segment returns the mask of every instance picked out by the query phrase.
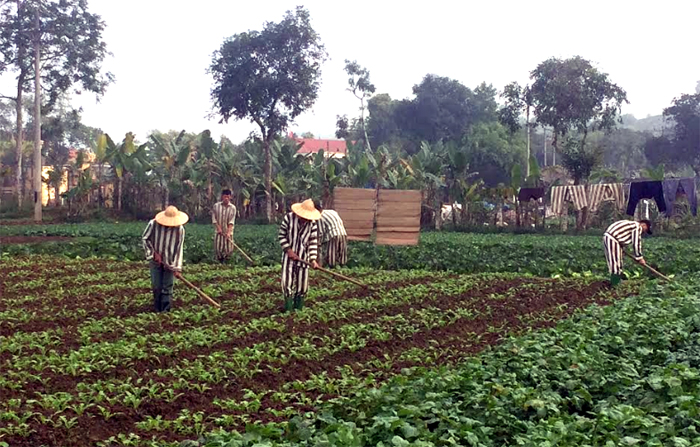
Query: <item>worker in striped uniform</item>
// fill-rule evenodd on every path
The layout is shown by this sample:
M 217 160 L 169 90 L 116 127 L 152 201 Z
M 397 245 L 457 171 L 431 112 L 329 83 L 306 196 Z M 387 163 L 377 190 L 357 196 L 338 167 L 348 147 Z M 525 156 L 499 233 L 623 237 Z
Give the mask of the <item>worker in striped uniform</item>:
M 216 203 L 213 207 L 212 212 L 212 222 L 215 228 L 214 246 L 215 252 L 215 257 L 218 262 L 225 263 L 229 258 L 234 249 L 233 244 L 233 233 L 236 215 L 236 208 L 231 202 L 231 191 L 228 189 L 224 189 L 221 194 L 221 201 Z
M 174 277 L 180 278 L 180 273 L 182 269 L 185 232 L 183 225 L 189 220 L 188 216 L 173 206 L 168 206 L 165 211 L 159 213 L 148 224 L 142 236 L 142 242 L 146 257 L 150 262 L 150 270 L 155 312 L 168 312 L 171 308 L 171 301 L 173 290 Z
M 314 202 L 317 209 L 321 211 L 321 216 L 319 224 L 319 238 L 321 242 L 322 254 L 322 265 L 332 267 L 337 265 L 344 266 L 347 262 L 347 233 L 342 220 L 338 213 L 333 210 L 323 209 L 321 202 Z
M 620 283 L 622 270 L 622 251 L 624 246 L 632 245 L 634 251 L 633 255 L 634 259 L 642 265 L 647 265 L 642 254 L 642 248 L 641 241 L 643 233 L 652 234 L 651 222 L 648 220 L 635 221 L 623 220 L 611 224 L 604 233 L 603 240 L 606 259 L 610 275 L 610 279 L 611 285 L 616 286 Z
M 308 291 L 308 269 L 310 264 L 314 269 L 319 267 L 317 262 L 318 252 L 318 227 L 317 222 L 322 214 L 316 209 L 312 200 L 309 199 L 301 203 L 292 204 L 292 212 L 286 214 L 279 229 L 279 241 L 283 251 L 281 283 L 285 300 L 284 307 L 285 313 L 294 309 L 303 309 L 305 297 Z

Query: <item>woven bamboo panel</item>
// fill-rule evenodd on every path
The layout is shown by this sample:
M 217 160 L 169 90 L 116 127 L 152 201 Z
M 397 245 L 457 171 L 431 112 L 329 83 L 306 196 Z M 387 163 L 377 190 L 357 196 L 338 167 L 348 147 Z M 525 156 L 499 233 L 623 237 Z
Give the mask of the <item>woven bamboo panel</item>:
M 372 189 L 356 188 L 335 188 L 333 197 L 334 209 L 340 216 L 347 231 L 349 240 L 362 241 L 370 241 L 374 227 L 374 222 L 376 202 L 376 190 Z
M 380 190 L 378 195 L 376 245 L 418 245 L 420 230 L 421 192 L 412 190 Z

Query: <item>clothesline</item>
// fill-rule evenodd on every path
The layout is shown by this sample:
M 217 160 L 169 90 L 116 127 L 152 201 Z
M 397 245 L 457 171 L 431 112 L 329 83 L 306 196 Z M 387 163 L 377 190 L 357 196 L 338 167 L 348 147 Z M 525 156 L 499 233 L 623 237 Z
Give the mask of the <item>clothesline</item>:
M 550 202 L 552 212 L 561 215 L 564 209 L 564 203 L 573 203 L 575 209 L 579 211 L 587 207 L 593 212 L 597 211 L 602 202 L 613 201 L 618 209 L 623 210 L 626 202 L 626 211 L 628 215 L 633 215 L 639 202 L 644 199 L 654 199 L 660 212 L 665 212 L 669 216 L 673 214 L 675 199 L 680 192 L 688 197 L 692 214 L 697 216 L 697 200 L 695 178 L 689 178 L 672 178 L 661 180 L 641 180 L 622 183 L 606 183 L 579 185 L 563 185 L 551 187 Z M 518 195 L 518 201 L 523 202 L 542 199 L 546 196 L 544 187 L 537 188 L 520 188 Z M 628 199 L 625 203 L 625 195 Z

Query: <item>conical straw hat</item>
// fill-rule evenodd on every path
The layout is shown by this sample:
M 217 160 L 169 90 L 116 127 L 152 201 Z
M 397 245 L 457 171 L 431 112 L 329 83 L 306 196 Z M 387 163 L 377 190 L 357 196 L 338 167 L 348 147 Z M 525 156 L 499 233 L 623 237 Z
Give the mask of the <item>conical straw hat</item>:
M 165 210 L 157 214 L 155 218 L 156 222 L 161 225 L 169 227 L 181 226 L 188 222 L 189 218 L 187 214 L 178 210 L 175 206 L 168 206 Z
M 309 220 L 313 221 L 321 219 L 321 214 L 315 207 L 312 199 L 308 199 L 300 203 L 296 203 L 291 206 L 292 211 L 300 217 Z

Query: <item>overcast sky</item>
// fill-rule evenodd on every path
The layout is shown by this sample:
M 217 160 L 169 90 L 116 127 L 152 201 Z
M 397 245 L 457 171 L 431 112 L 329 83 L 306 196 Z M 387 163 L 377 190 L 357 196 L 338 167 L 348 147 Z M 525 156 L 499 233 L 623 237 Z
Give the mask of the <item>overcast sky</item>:
M 614 0 L 598 1 L 479 0 L 415 2 L 382 0 L 343 2 L 321 0 L 297 1 L 267 0 L 256 2 L 213 0 L 178 2 L 171 0 L 89 0 L 90 10 L 101 15 L 107 25 L 104 38 L 112 54 L 104 67 L 117 77 L 98 104 L 92 96 L 73 97 L 74 104 L 84 107 L 83 122 L 107 131 L 115 140 L 132 130 L 143 141 L 150 130 L 185 130 L 197 133 L 209 128 L 215 136 L 226 135 L 237 143 L 256 128 L 244 120 L 220 125 L 216 119 L 209 120 L 211 79 L 206 72 L 213 52 L 219 48 L 225 38 L 246 30 L 262 28 L 264 21 L 279 21 L 286 11 L 302 3 L 310 12 L 314 28 L 319 32 L 330 57 L 323 67 L 322 88 L 314 109 L 299 117 L 291 130 L 333 138 L 337 114 L 358 114 L 358 102 L 346 89 L 348 79 L 343 71 L 344 59 L 355 59 L 369 70 L 378 93 L 389 93 L 392 98 L 411 97 L 411 88 L 429 73 L 457 79 L 472 89 L 484 80 L 499 89 L 512 80 L 526 83 L 529 72 L 541 61 L 554 56 L 563 58 L 578 55 L 588 59 L 627 91 L 630 103 L 622 110 L 639 118 L 660 113 L 676 95 L 693 92 L 700 77 L 700 59 L 697 55 L 699 36 L 700 0 L 651 2 Z

